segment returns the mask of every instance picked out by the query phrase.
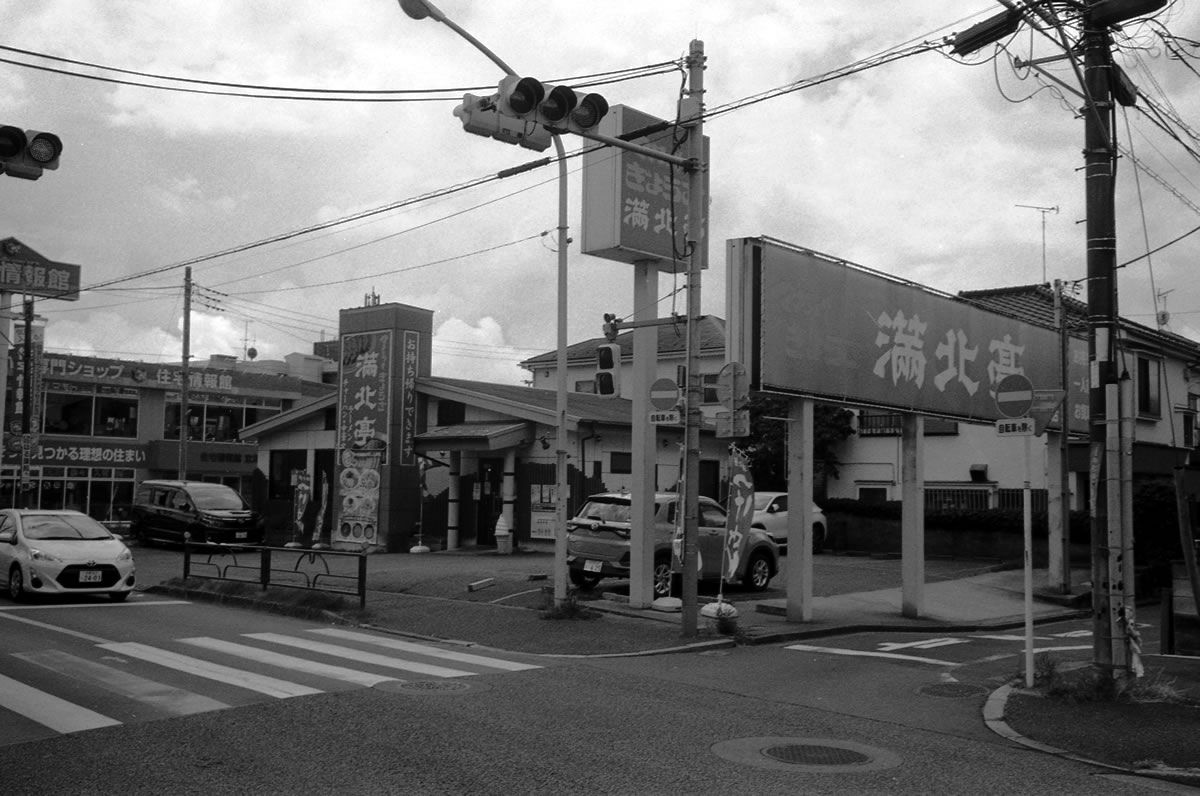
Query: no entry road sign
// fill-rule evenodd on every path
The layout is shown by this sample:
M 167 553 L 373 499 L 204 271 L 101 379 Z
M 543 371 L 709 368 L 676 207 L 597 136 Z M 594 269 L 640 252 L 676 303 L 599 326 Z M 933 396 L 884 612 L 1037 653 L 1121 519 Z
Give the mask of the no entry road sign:
M 1005 417 L 1010 418 L 1024 417 L 1028 414 L 1033 404 L 1034 393 L 1032 383 L 1026 376 L 1019 374 L 1011 374 L 1001 379 L 996 388 L 996 403 L 999 413 Z

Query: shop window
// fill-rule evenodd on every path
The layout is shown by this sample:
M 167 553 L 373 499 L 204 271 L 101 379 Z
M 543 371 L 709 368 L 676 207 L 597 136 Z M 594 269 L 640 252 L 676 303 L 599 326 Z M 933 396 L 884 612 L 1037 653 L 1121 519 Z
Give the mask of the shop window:
M 305 469 L 307 465 L 307 450 L 274 450 L 270 452 L 268 481 L 269 499 L 291 500 L 293 495 L 293 489 L 291 480 L 293 471 Z
M 129 397 L 102 396 L 96 396 L 94 431 L 96 436 L 137 438 L 138 399 Z
M 65 434 L 90 436 L 92 432 L 93 410 L 94 395 L 89 394 L 85 395 L 47 392 L 45 396 L 44 409 L 44 434 Z

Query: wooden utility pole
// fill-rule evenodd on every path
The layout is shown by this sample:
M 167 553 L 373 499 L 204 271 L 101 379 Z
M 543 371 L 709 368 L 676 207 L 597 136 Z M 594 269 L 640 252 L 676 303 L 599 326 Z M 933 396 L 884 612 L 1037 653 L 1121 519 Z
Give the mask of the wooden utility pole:
M 180 405 L 178 463 L 178 476 L 180 480 L 187 480 L 187 449 L 189 426 L 189 388 L 190 332 L 190 320 L 192 285 L 192 271 L 189 265 L 185 270 L 182 337 L 182 360 L 180 394 Z

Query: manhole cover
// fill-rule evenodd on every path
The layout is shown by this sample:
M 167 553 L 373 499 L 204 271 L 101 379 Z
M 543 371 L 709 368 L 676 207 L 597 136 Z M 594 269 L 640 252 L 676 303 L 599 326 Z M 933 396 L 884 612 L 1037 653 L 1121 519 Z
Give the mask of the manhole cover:
M 861 773 L 877 771 L 897 766 L 902 762 L 899 756 L 886 750 L 850 741 L 830 739 L 813 739 L 778 737 L 760 737 L 735 739 L 714 744 L 711 748 L 716 755 L 730 761 L 778 771 L 788 771 L 810 773 Z
M 456 680 L 422 681 L 397 681 L 393 680 L 379 683 L 374 686 L 376 690 L 413 695 L 418 694 L 440 695 L 447 694 L 458 694 L 475 689 L 473 685 Z
M 918 689 L 919 693 L 929 696 L 952 698 L 963 698 L 984 694 L 988 690 L 980 686 L 954 682 L 948 682 L 923 686 Z
M 786 763 L 801 765 L 859 765 L 870 761 L 871 757 L 854 750 L 845 748 L 812 744 L 790 744 L 786 745 L 774 746 L 762 750 L 763 754 Z

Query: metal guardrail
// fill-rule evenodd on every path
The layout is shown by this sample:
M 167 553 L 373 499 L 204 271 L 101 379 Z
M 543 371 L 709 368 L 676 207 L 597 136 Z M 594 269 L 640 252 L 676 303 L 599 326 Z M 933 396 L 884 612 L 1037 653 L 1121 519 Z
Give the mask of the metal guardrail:
M 360 608 L 366 608 L 367 553 L 337 550 L 259 546 L 241 546 L 184 542 L 183 578 L 194 577 L 241 582 L 258 582 L 264 591 L 270 586 L 315 590 L 358 595 Z M 349 573 L 350 566 L 341 566 L 345 561 L 354 565 L 353 575 Z M 280 568 L 290 563 L 291 569 Z

